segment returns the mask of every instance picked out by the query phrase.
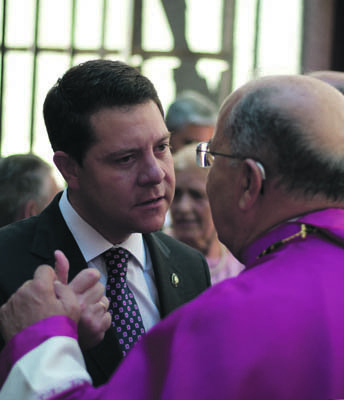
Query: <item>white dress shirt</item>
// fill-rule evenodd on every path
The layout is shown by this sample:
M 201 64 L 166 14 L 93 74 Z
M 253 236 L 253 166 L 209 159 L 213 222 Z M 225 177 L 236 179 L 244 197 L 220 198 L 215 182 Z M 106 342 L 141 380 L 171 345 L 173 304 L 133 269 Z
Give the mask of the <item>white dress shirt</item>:
M 75 239 L 88 266 L 98 269 L 101 274 L 100 282 L 106 285 L 107 273 L 105 262 L 102 255 L 106 250 L 115 247 L 122 247 L 129 251 L 131 255 L 128 263 L 127 282 L 134 295 L 142 316 L 144 326 L 147 331 L 161 319 L 159 309 L 159 302 L 152 263 L 148 248 L 144 241 L 141 233 L 132 233 L 127 240 L 119 244 L 114 245 L 108 241 L 82 218 L 73 208 L 68 199 L 66 189 L 63 193 L 60 200 L 59 205 L 62 215 L 67 225 Z

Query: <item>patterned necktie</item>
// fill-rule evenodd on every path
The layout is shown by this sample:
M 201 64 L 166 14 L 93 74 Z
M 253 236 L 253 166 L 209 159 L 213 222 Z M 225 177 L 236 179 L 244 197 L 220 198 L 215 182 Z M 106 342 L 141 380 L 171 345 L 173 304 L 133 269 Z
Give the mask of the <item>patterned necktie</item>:
M 122 248 L 117 248 L 106 251 L 104 254 L 108 275 L 106 287 L 106 295 L 110 301 L 109 312 L 112 316 L 112 326 L 115 328 L 124 357 L 134 343 L 140 339 L 145 332 L 140 312 L 133 294 L 128 286 L 126 281 L 129 253 L 128 251 Z

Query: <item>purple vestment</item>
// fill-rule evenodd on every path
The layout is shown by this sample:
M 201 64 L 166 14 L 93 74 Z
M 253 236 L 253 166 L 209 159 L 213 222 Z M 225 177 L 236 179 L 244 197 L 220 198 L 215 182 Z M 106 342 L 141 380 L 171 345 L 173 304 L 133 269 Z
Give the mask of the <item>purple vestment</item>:
M 94 389 L 87 383 L 57 396 L 53 399 L 114 400 L 146 399 L 183 400 L 231 399 L 236 400 L 305 400 L 344 399 L 344 209 L 329 209 L 308 214 L 294 221 L 286 223 L 269 232 L 246 249 L 244 254 L 246 270 L 237 277 L 226 280 L 209 289 L 193 301 L 177 310 L 151 330 L 143 340 L 133 349 L 109 382 L 101 388 Z M 294 236 L 268 255 L 257 258 L 260 253 L 273 244 L 292 236 Z M 317 227 L 317 232 L 308 234 L 304 239 L 299 235 L 301 223 Z M 7 346 L 16 346 L 16 338 Z

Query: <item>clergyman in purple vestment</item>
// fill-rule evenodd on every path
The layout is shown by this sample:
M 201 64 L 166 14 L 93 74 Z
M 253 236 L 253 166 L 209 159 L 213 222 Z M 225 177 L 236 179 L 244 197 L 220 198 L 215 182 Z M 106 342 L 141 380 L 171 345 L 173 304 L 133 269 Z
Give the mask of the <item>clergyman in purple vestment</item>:
M 272 76 L 250 82 L 230 95 L 221 107 L 213 140 L 197 146 L 197 156 L 200 166 L 211 166 L 207 186 L 214 221 L 220 239 L 246 267 L 240 275 L 217 284 L 186 305 L 177 310 L 151 330 L 134 348 L 109 381 L 101 387 L 95 389 L 85 369 L 76 338 L 77 315 L 59 311 L 60 304 L 74 304 L 73 291 L 60 283 L 54 283 L 54 272 L 47 266 L 41 267 L 35 279 L 14 295 L 0 310 L 0 328 L 8 342 L 0 358 L 1 400 L 15 394 L 20 399 L 45 398 L 58 400 L 131 399 L 197 400 L 220 399 L 247 400 L 255 399 L 302 400 L 344 399 L 344 393 L 344 152 L 344 96 L 325 83 L 308 76 Z M 50 299 L 38 305 L 32 302 L 37 317 L 31 321 L 21 311 L 21 305 L 35 298 Z M 55 290 L 34 292 L 39 282 Z

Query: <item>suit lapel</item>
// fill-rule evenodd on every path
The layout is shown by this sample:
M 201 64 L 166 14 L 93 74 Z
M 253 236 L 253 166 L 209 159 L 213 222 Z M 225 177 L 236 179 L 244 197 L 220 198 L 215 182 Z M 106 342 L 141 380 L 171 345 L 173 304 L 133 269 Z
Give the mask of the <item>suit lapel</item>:
M 48 264 L 54 266 L 54 251 L 57 249 L 62 250 L 68 259 L 70 264 L 69 279 L 73 279 L 82 269 L 87 268 L 86 262 L 73 236 L 67 226 L 63 218 L 59 208 L 59 204 L 60 194 L 58 194 L 49 206 L 39 215 L 31 249 L 31 252 L 45 259 Z
M 87 268 L 87 264 L 74 238 L 66 224 L 60 211 L 58 203 L 61 195 L 59 193 L 53 201 L 39 216 L 31 248 L 31 252 L 44 259 L 47 264 L 54 266 L 54 251 L 57 249 L 62 250 L 68 259 L 70 264 L 69 277 L 71 281 L 82 269 Z M 97 346 L 94 349 L 84 352 L 85 359 L 88 365 L 90 371 L 94 370 L 94 374 L 99 375 L 99 369 L 104 373 L 107 379 L 111 375 L 115 367 L 114 363 L 117 364 L 122 358 L 122 356 L 114 332 L 111 328 L 106 334 L 104 340 Z M 97 370 L 94 363 L 99 366 Z
M 160 313 L 162 318 L 181 305 L 185 302 L 183 286 L 182 282 L 176 285 L 175 278 L 181 279 L 183 269 L 180 265 L 179 260 L 172 256 L 170 250 L 158 236 L 156 233 L 143 235 L 149 249 L 155 276 L 160 305 Z

